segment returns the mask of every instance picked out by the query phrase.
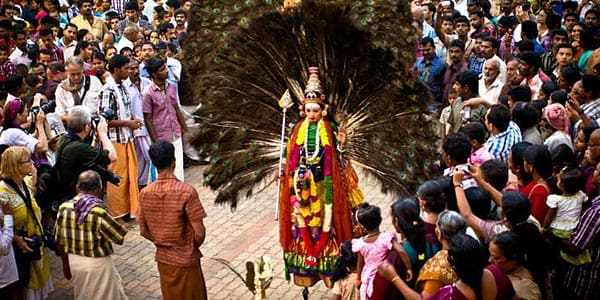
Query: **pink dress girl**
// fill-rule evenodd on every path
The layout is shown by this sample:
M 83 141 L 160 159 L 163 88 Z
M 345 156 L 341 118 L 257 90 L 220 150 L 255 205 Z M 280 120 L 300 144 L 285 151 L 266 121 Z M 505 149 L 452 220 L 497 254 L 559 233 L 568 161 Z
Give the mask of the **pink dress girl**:
M 364 263 L 360 276 L 361 282 L 360 291 L 361 299 L 369 299 L 373 293 L 373 280 L 377 272 L 377 267 L 386 260 L 388 253 L 392 250 L 393 244 L 392 242 L 396 240 L 396 234 L 392 232 L 381 232 L 374 242 L 365 242 L 363 238 L 357 238 L 352 240 L 352 251 L 357 252 L 363 257 Z

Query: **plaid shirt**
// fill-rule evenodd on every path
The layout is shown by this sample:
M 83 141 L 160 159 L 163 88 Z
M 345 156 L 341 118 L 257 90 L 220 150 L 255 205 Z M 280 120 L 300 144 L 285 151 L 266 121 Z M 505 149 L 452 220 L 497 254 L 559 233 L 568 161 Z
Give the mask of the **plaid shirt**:
M 600 237 L 600 218 L 597 217 L 600 215 L 600 197 L 596 197 L 592 202 L 590 207 L 582 214 L 581 218 L 570 239 L 571 242 L 580 249 L 585 249 L 589 251 L 591 256 L 592 262 L 587 264 L 579 265 L 573 265 L 569 264 L 564 283 L 565 287 L 579 299 L 600 299 L 600 284 L 598 284 L 600 277 L 600 245 L 598 241 Z
M 483 69 L 484 64 L 486 60 L 484 57 L 479 58 L 477 54 L 474 53 L 469 56 L 468 63 L 468 69 L 479 74 L 481 74 Z
M 507 162 L 508 156 L 510 150 L 513 145 L 522 141 L 521 133 L 519 127 L 511 120 L 506 131 L 500 133 L 496 135 L 492 136 L 486 141 L 485 146 L 488 151 L 494 158 Z
M 99 97 L 100 97 L 99 109 L 98 110 L 101 114 L 107 108 L 111 108 L 115 114 L 115 120 L 131 120 L 132 118 L 131 109 L 132 111 L 131 101 L 124 86 L 121 83 L 117 84 L 111 76 L 103 87 Z M 109 127 L 108 134 L 109 137 L 112 142 L 123 143 L 129 143 L 133 138 L 133 131 L 128 127 Z
M 119 222 L 113 219 L 105 208 L 95 206 L 88 214 L 84 222 L 77 225 L 74 207 L 74 202 L 79 200 L 79 195 L 73 199 L 62 204 L 59 208 L 54 230 L 55 234 L 55 240 L 62 245 L 66 253 L 74 254 L 87 257 L 105 257 L 114 253 L 111 242 L 122 245 L 127 231 Z

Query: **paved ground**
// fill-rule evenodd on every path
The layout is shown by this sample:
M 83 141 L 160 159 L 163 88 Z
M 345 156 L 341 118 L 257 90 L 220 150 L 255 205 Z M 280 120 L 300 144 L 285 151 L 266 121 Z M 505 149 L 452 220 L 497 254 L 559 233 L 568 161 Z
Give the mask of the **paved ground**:
M 253 261 L 264 254 L 270 256 L 274 265 L 274 279 L 267 293 L 267 299 L 301 299 L 301 288 L 284 279 L 282 253 L 278 241 L 278 224 L 274 219 L 274 207 L 276 192 L 275 185 L 268 186 L 263 192 L 256 194 L 251 198 L 242 200 L 235 212 L 224 206 L 218 206 L 213 203 L 215 194 L 202 185 L 202 166 L 194 166 L 185 170 L 186 181 L 198 188 L 200 196 L 208 215 L 205 221 L 207 232 L 206 240 L 201 249 L 204 255 L 202 262 L 209 296 L 210 299 L 252 299 L 253 296 L 234 272 L 215 259 L 227 262 L 229 266 L 244 276 L 246 261 Z M 127 235 L 123 246 L 114 245 L 116 253 L 113 258 L 122 278 L 125 291 L 129 298 L 134 300 L 161 299 L 161 295 L 156 265 L 154 261 L 154 246 L 139 235 L 139 230 L 136 223 Z M 382 230 L 391 230 L 390 213 L 390 206 L 394 199 L 381 193 L 379 185 L 366 178 L 359 183 L 369 202 L 381 206 L 384 217 Z M 50 295 L 50 299 L 72 299 L 72 284 L 63 278 L 58 257 L 52 256 L 52 271 L 56 290 Z M 310 299 L 330 299 L 331 292 L 320 282 L 310 289 Z

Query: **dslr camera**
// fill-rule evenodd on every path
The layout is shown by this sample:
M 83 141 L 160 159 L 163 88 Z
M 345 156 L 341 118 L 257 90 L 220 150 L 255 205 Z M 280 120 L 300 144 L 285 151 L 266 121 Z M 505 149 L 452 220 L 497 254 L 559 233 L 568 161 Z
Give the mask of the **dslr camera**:
M 31 107 L 31 111 L 35 114 L 38 114 L 40 110 L 44 112 L 44 114 L 47 114 L 55 112 L 56 106 L 56 101 L 54 100 L 50 100 L 47 102 L 43 103 L 38 106 L 35 106 Z
M 41 258 L 41 248 L 43 245 L 43 238 L 38 235 L 34 235 L 29 237 L 25 241 L 28 247 L 32 249 L 34 251 L 32 252 L 27 254 L 28 258 L 33 261 L 42 259 Z
M 102 116 L 105 120 L 109 121 L 114 119 L 115 117 L 115 113 L 111 108 L 107 108 L 99 115 L 93 115 L 92 117 L 92 121 L 94 128 L 96 128 L 100 121 L 100 116 Z

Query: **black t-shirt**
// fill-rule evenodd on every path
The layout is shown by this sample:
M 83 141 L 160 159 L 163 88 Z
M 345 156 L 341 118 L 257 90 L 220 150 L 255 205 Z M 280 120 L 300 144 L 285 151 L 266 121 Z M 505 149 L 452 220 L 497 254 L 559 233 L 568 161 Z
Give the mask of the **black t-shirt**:
M 63 148 L 58 168 L 61 188 L 64 192 L 63 196 L 71 200 L 76 194 L 76 190 L 75 188 L 78 177 L 82 172 L 90 169 L 89 163 L 93 161 L 97 164 L 105 167 L 110 163 L 110 159 L 108 157 L 108 151 L 96 148 L 85 142 L 77 137 L 73 138 L 72 136 L 63 136 L 58 143 L 58 149 Z M 62 145 L 68 142 L 65 147 Z

